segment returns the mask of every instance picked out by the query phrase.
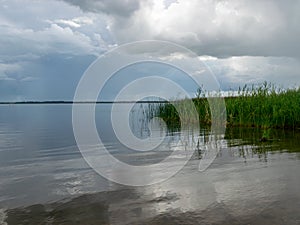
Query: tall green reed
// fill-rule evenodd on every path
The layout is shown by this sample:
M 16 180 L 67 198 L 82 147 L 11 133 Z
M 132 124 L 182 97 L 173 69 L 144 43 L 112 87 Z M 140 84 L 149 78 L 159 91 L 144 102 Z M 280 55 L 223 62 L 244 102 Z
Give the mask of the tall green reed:
M 227 113 L 227 126 L 258 127 L 265 129 L 270 128 L 277 128 L 300 129 L 300 88 L 296 89 L 285 89 L 279 88 L 272 84 L 266 82 L 259 86 L 254 85 L 250 86 L 246 85 L 238 90 L 238 95 L 233 94 L 225 98 L 226 109 Z M 168 126 L 179 125 L 180 122 L 193 123 L 189 118 L 193 118 L 189 113 L 188 109 L 184 109 L 187 99 L 183 100 L 174 101 L 171 103 L 161 103 L 155 110 L 155 114 L 165 120 Z M 199 89 L 193 101 L 198 112 L 200 124 L 205 125 L 211 125 L 211 113 L 208 98 L 213 98 L 213 96 L 209 96 L 209 94 L 201 89 Z M 184 113 L 184 117 L 180 118 L 176 108 L 181 108 Z M 173 107 L 175 103 L 177 107 Z

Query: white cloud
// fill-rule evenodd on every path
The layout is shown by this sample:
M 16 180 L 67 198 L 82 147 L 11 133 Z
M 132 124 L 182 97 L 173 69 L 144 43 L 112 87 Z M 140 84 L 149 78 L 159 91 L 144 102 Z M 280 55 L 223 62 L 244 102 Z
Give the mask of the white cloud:
M 35 31 L 31 29 L 27 29 L 12 27 L 0 28 L 2 34 L 0 38 L 0 45 L 2 45 L 2 55 L 8 55 L 12 54 L 16 56 L 30 53 L 42 55 L 54 53 L 71 54 L 81 55 L 88 54 L 98 54 L 101 50 L 98 46 L 94 46 L 90 37 L 89 37 L 84 34 L 77 31 L 73 31 L 70 27 L 62 27 L 54 23 L 45 28 L 41 30 Z M 10 42 L 12 45 L 8 45 Z
M 93 19 L 88 17 L 76 17 L 78 18 L 68 19 L 70 20 L 64 19 L 60 19 L 54 20 L 55 23 L 65 25 L 76 28 L 78 28 L 85 25 L 89 25 L 93 24 Z M 52 23 L 52 21 L 47 21 L 50 23 Z
M 25 77 L 19 80 L 22 82 L 29 82 L 38 80 L 38 78 L 36 77 L 26 76 L 28 77 Z
M 271 82 L 277 85 L 282 85 L 283 87 L 287 87 L 300 86 L 299 72 L 300 70 L 300 60 L 298 59 L 283 57 L 255 57 L 246 56 L 242 57 L 231 57 L 226 59 L 208 60 L 207 59 L 206 63 L 216 75 L 225 88 L 231 87 L 242 86 L 245 84 L 254 84 L 261 83 L 265 81 Z
M 78 28 L 82 26 L 80 24 L 75 22 L 72 20 L 66 20 L 61 19 L 53 21 L 59 24 L 60 24 L 69 25 L 67 26 Z
M 17 64 L 13 63 L 12 64 L 4 63 L 0 63 L 0 81 L 7 80 L 5 81 L 10 80 L 15 80 L 15 79 L 9 76 L 12 73 L 14 73 L 20 70 L 21 70 L 21 66 Z
M 102 16 L 89 13 L 84 13 L 79 9 L 61 1 L 39 1 L 35 2 L 28 0 L 20 1 L 12 0 L 6 2 L 7 7 L 3 8 L 0 7 L 0 33 L 1 31 L 0 42 L 1 51 L 0 59 L 7 59 L 13 56 L 15 57 L 26 54 L 39 55 L 55 53 L 83 55 L 88 54 L 98 55 L 102 52 L 107 49 L 108 44 L 104 40 L 100 41 L 103 35 L 107 31 L 105 27 L 106 23 Z M 99 34 L 95 40 L 95 33 Z M 108 33 L 106 36 L 109 37 Z
M 85 16 L 81 17 L 78 17 L 73 19 L 72 21 L 73 21 L 80 24 L 85 25 L 90 25 L 94 23 L 93 19 Z

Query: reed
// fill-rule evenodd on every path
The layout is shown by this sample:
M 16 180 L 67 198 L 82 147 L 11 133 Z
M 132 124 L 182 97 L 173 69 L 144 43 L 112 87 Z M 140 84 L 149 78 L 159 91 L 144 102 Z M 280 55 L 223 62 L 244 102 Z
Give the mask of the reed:
M 265 82 L 265 83 L 259 86 L 244 86 L 243 88 L 239 88 L 237 96 L 233 95 L 225 97 L 225 101 L 227 114 L 227 126 L 254 127 L 258 127 L 266 129 L 271 128 L 298 129 L 300 128 L 300 88 L 296 89 L 282 89 L 278 88 L 274 85 Z M 193 118 L 190 114 L 188 110 L 184 111 L 185 104 L 189 100 L 179 100 L 171 103 L 163 103 L 158 105 L 155 110 L 155 114 L 165 120 L 168 126 L 178 125 L 182 122 L 191 123 L 188 119 Z M 200 90 L 197 95 L 193 100 L 199 116 L 200 125 L 211 125 L 211 114 L 209 104 L 207 98 L 207 94 Z M 179 118 L 179 115 L 176 109 L 178 105 L 183 108 L 184 113 L 184 117 Z

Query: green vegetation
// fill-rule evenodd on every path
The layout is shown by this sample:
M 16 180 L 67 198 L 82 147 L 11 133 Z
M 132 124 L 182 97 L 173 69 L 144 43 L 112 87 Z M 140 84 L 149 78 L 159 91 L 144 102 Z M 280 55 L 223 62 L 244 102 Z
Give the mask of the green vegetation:
M 268 133 L 268 128 L 279 128 L 296 129 L 300 128 L 300 89 L 290 89 L 286 90 L 278 88 L 273 85 L 266 83 L 257 87 L 253 86 L 249 87 L 245 86 L 239 89 L 237 97 L 233 95 L 225 98 L 226 109 L 227 113 L 227 126 L 253 127 L 257 127 L 265 129 L 264 135 L 267 139 Z M 190 123 L 189 118 L 193 118 L 187 110 L 184 117 L 179 118 L 179 115 L 174 106 L 174 104 L 184 108 L 184 106 L 188 100 L 182 100 L 171 103 L 164 103 L 160 104 L 157 111 L 157 115 L 164 119 L 168 125 L 180 124 L 180 120 L 186 122 Z M 211 125 L 211 113 L 209 104 L 204 92 L 199 88 L 196 98 L 193 101 L 198 112 L 201 125 Z

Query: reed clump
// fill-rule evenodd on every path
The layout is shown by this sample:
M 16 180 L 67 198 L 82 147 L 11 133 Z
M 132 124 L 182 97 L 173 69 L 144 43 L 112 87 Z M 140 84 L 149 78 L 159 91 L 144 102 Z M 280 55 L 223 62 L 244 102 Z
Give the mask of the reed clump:
M 243 88 L 239 88 L 237 95 L 232 94 L 224 98 L 226 107 L 227 119 L 227 126 L 253 127 L 268 128 L 275 128 L 296 129 L 300 129 L 300 88 L 294 89 L 284 89 L 278 88 L 274 85 L 265 82 L 265 83 L 259 86 L 244 86 Z M 173 101 L 170 103 L 163 103 L 159 105 L 156 111 L 158 116 L 165 120 L 168 125 L 180 124 L 180 121 L 193 122 L 187 120 L 192 117 L 187 109 L 183 117 L 180 118 Z M 211 115 L 209 103 L 207 98 L 207 94 L 201 90 L 197 92 L 197 97 L 193 99 L 194 104 L 197 110 L 200 124 L 205 125 L 211 125 Z M 179 100 L 175 102 L 184 108 L 185 100 Z

